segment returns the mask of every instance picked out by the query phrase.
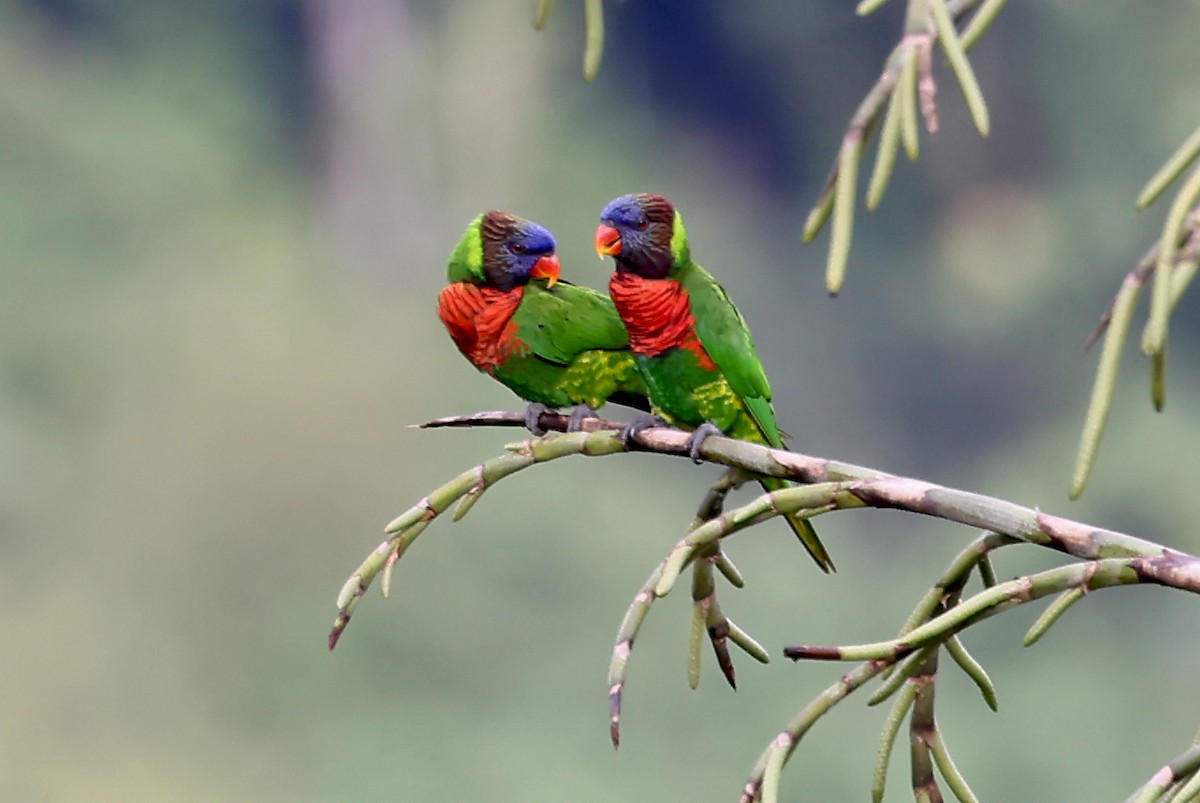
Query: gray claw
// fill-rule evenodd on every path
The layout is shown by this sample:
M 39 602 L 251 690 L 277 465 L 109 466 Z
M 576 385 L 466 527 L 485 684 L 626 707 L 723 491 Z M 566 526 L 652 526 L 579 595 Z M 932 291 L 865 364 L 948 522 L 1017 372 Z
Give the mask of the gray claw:
M 619 436 L 625 449 L 629 450 L 636 447 L 634 439 L 641 431 L 651 428 L 668 426 L 667 422 L 661 418 L 649 413 L 641 413 L 621 429 Z
M 535 436 L 540 437 L 546 434 L 546 430 L 540 426 L 540 418 L 542 414 L 552 411 L 545 405 L 538 402 L 530 402 L 527 407 L 525 413 L 525 427 Z
M 693 462 L 698 465 L 704 462 L 700 454 L 700 452 L 703 442 L 709 437 L 713 435 L 721 435 L 722 431 L 714 424 L 710 422 L 706 422 L 692 432 L 688 439 L 687 443 L 689 456 Z
M 598 417 L 596 412 L 591 406 L 586 403 L 582 403 L 575 407 L 568 420 L 567 433 L 572 433 L 580 431 L 584 420 Z

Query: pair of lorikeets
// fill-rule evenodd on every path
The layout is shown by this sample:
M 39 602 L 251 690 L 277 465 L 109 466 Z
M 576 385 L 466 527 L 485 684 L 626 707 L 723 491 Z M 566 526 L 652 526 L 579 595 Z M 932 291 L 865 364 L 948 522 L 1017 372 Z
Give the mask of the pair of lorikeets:
M 489 373 L 531 404 L 527 422 L 533 430 L 543 407 L 576 407 L 573 425 L 608 401 L 651 412 L 666 422 L 695 432 L 690 444 L 694 459 L 703 438 L 716 432 L 778 448 L 783 445 L 771 402 L 771 390 L 744 319 L 714 278 L 692 259 L 681 216 L 669 200 L 656 194 L 619 196 L 603 209 L 594 239 L 598 255 L 613 257 L 616 269 L 609 282 L 609 296 L 561 280 L 554 236 L 541 225 L 508 213 L 492 210 L 474 218 L 449 258 L 447 287 L 439 294 L 438 314 L 462 354 L 479 370 Z M 817 564 L 827 572 L 834 566 L 807 519 L 792 515 L 787 520 Z M 759 480 L 767 491 L 789 486 L 786 480 L 766 477 Z M 658 420 L 643 414 L 631 426 L 633 432 Z

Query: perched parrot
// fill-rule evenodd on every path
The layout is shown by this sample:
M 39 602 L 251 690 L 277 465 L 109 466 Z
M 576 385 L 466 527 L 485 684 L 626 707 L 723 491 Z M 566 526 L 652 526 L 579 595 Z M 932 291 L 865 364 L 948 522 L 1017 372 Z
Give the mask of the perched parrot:
M 503 211 L 488 211 L 474 218 L 448 259 L 448 284 L 438 296 L 438 315 L 461 353 L 479 370 L 490 374 L 530 403 L 525 420 L 531 431 L 540 432 L 536 419 L 547 407 L 560 408 L 575 405 L 572 428 L 608 401 L 648 411 L 645 386 L 629 347 L 628 337 L 610 298 L 598 292 L 559 280 L 560 266 L 552 234 L 540 225 Z
M 668 199 L 651 193 L 617 197 L 604 208 L 594 241 L 599 256 L 613 256 L 617 267 L 609 283 L 610 294 L 628 332 L 631 346 L 647 387 L 653 412 L 671 424 L 695 431 L 689 444 L 695 460 L 704 437 L 716 433 L 780 448 L 783 444 L 771 402 L 771 389 L 745 320 L 713 277 L 692 259 L 681 216 Z M 789 515 L 788 522 L 817 564 L 827 573 L 835 567 L 808 520 Z M 793 485 L 779 478 L 761 478 L 763 489 L 775 490 Z

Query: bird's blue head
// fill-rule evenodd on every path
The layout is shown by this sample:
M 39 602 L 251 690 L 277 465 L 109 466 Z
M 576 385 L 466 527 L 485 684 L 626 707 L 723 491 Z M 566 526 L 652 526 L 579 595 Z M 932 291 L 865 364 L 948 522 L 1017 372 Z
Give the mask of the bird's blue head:
M 505 292 L 526 284 L 532 279 L 544 279 L 549 287 L 559 280 L 560 264 L 555 252 L 556 245 L 553 235 L 545 228 L 536 223 L 509 213 L 492 210 L 478 217 L 478 245 L 476 249 L 480 259 L 478 270 L 474 272 L 476 280 Z
M 618 271 L 632 272 L 644 278 L 657 279 L 667 277 L 676 261 L 676 229 L 682 234 L 682 226 L 672 202 L 662 196 L 644 193 L 620 196 L 607 204 L 600 215 L 601 223 L 596 232 L 595 243 L 598 256 L 614 256 Z M 680 240 L 682 247 L 686 250 L 686 240 Z

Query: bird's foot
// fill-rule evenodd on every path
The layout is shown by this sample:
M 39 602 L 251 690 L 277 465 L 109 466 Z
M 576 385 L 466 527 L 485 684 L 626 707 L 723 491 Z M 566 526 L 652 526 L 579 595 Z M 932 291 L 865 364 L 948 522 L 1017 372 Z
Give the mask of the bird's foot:
M 693 463 L 698 465 L 704 462 L 700 454 L 700 450 L 704 441 L 710 436 L 723 434 L 721 429 L 711 422 L 706 422 L 692 432 L 687 441 L 688 453 Z
M 544 436 L 547 431 L 540 426 L 540 419 L 542 414 L 551 412 L 550 408 L 543 404 L 538 402 L 530 402 L 527 406 L 525 413 L 524 423 L 526 428 L 534 435 L 538 437 Z
M 575 408 L 569 417 L 566 432 L 569 433 L 579 432 L 582 428 L 584 420 L 591 418 L 598 418 L 597 412 L 591 406 L 586 403 L 579 403 Z
M 640 413 L 621 429 L 619 436 L 624 447 L 627 451 L 635 446 L 634 440 L 639 433 L 647 429 L 670 426 L 665 420 L 658 416 L 648 413 Z

